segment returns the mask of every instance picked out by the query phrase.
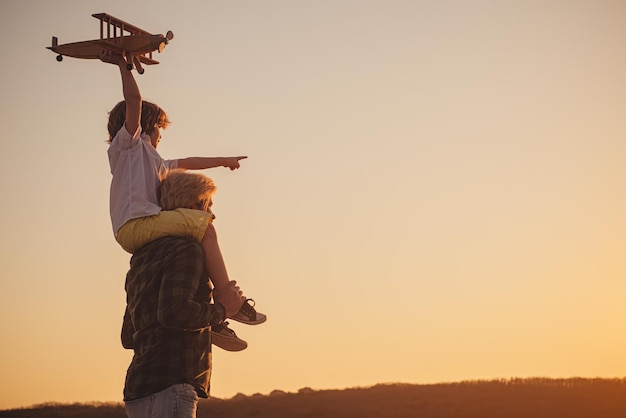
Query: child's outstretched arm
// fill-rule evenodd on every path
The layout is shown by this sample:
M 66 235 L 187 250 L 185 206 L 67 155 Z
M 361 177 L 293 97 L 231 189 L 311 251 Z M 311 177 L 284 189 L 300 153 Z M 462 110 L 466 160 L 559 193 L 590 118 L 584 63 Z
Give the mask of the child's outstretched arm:
M 194 170 L 199 170 L 220 167 L 226 167 L 232 170 L 238 169 L 240 165 L 239 161 L 248 157 L 246 156 L 238 156 L 236 157 L 191 157 L 178 160 L 178 167 L 183 169 Z
M 141 116 L 142 98 L 137 84 L 131 71 L 127 69 L 127 62 L 123 55 L 109 51 L 103 51 L 100 56 L 101 61 L 119 66 L 122 81 L 123 93 L 126 105 L 126 113 L 125 126 L 127 131 L 132 135 L 136 132 L 141 122 Z

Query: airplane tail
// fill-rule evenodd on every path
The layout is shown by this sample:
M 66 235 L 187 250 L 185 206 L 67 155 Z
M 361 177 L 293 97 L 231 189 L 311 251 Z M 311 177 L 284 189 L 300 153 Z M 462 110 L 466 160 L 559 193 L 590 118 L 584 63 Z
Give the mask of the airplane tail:
M 54 36 L 52 38 L 52 46 L 53 48 L 58 46 L 58 38 Z

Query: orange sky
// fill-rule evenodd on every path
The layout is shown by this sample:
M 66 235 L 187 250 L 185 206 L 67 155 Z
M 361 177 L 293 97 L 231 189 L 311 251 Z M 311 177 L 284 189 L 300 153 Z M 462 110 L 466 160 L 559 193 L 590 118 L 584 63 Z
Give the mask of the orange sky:
M 125 300 L 123 286 L 129 258 L 113 241 L 108 212 L 109 173 L 106 155 L 106 113 L 122 96 L 117 70 L 98 62 L 67 59 L 58 64 L 46 47 L 54 34 L 62 43 L 95 38 L 99 32 L 91 13 L 106 12 L 153 32 L 174 31 L 174 40 L 138 80 L 144 97 L 165 107 L 172 121 L 159 148 L 164 157 L 248 155 L 240 171 L 207 170 L 220 189 L 215 198 L 216 225 L 230 274 L 270 317 L 262 327 L 232 326 L 250 347 L 240 354 L 215 350 L 212 391 L 217 397 L 309 388 L 340 388 L 388 382 L 419 383 L 502 377 L 626 376 L 626 340 L 623 336 L 626 232 L 625 116 L 626 112 L 626 2 L 605 0 L 423 1 L 194 1 L 174 13 L 170 1 L 9 1 L 0 3 L 0 26 L 6 38 L 0 82 L 4 154 L 2 178 L 0 293 L 0 409 L 49 402 L 120 401 L 124 377 L 131 355 L 118 341 Z

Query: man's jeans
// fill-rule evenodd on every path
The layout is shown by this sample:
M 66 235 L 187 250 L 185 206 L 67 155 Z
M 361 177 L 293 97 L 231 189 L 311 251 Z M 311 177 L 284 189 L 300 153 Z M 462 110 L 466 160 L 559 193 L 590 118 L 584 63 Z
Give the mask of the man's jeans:
M 135 400 L 125 402 L 125 407 L 126 413 L 129 418 L 196 418 L 196 412 L 198 400 L 197 393 L 191 384 L 177 384 L 167 388 L 160 392 Z

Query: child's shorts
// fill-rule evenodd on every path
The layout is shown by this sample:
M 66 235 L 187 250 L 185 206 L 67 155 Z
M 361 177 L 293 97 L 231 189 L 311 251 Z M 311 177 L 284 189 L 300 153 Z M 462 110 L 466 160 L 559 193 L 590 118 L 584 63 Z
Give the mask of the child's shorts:
M 130 220 L 125 223 L 118 231 L 116 235 L 116 239 L 123 249 L 130 253 L 133 253 L 146 244 L 160 238 L 167 236 L 186 236 L 191 237 L 201 242 L 208 226 L 212 221 L 213 217 L 213 213 L 192 209 L 181 208 L 169 211 L 161 211 L 159 214 Z

